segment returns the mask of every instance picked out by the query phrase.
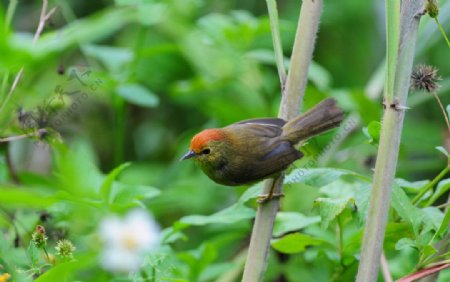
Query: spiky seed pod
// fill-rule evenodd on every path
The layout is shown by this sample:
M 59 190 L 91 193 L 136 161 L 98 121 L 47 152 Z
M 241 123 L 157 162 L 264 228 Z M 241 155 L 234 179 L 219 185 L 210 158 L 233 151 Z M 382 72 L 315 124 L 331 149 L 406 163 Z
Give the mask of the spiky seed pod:
M 430 93 L 434 93 L 438 90 L 440 86 L 437 82 L 441 80 L 441 78 L 438 74 L 438 70 L 436 67 L 422 64 L 416 66 L 411 75 L 411 88 L 414 90 L 424 90 Z

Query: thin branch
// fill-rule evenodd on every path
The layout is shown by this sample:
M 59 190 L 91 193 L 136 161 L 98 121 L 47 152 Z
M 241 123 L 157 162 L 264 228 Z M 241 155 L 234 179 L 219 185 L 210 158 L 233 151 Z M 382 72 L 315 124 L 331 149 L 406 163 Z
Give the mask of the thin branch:
M 395 73 L 389 72 L 391 76 L 395 75 L 392 97 L 387 91 L 391 91 L 389 87 L 385 87 L 385 92 L 386 109 L 384 114 L 379 147 L 369 205 L 367 222 L 365 228 L 360 262 L 356 282 L 368 282 L 377 281 L 381 256 L 382 252 L 388 212 L 390 207 L 391 190 L 396 171 L 399 148 L 404 116 L 404 108 L 409 90 L 417 33 L 420 17 L 423 12 L 425 0 L 403 0 L 401 4 L 400 25 L 400 36 Z M 397 29 L 395 20 L 387 23 L 387 29 Z M 386 86 L 394 78 L 386 77 Z M 397 6 L 397 0 L 386 0 Z M 394 63 L 387 62 L 388 67 Z
M 394 281 L 390 272 L 388 262 L 384 253 L 383 251 L 380 262 L 383 276 L 385 282 L 392 282 Z
M 291 62 L 286 82 L 285 95 L 282 96 L 279 112 L 279 117 L 288 120 L 297 116 L 301 107 L 307 80 L 307 74 L 313 51 L 321 13 L 323 4 L 323 0 L 303 0 L 301 7 L 300 14 L 291 58 Z M 270 241 L 273 233 L 273 226 L 276 215 L 279 208 L 279 198 L 273 198 L 273 199 L 259 206 L 257 212 L 252 232 L 251 239 L 242 281 L 261 281 L 265 272 L 270 245 Z M 273 185 L 275 185 L 275 194 L 281 194 L 284 177 L 283 175 L 274 180 L 270 179 L 265 181 L 264 188 L 264 193 L 268 193 Z
M 441 109 L 445 119 L 449 133 L 450 133 L 450 124 L 448 116 L 446 111 L 436 92 L 434 92 L 432 93 L 435 98 L 437 101 Z
M 32 46 L 35 46 L 45 26 L 46 21 L 49 19 L 56 10 L 56 6 L 48 12 L 47 13 L 48 0 L 43 0 L 43 2 L 39 21 L 38 26 L 34 35 L 32 43 Z M 22 66 L 15 77 L 11 87 L 5 100 L 0 108 L 0 113 L 3 111 L 15 90 L 23 74 L 24 68 L 23 66 Z
M 36 137 L 40 138 L 49 132 L 44 128 L 42 128 L 33 132 L 25 134 L 14 136 L 7 137 L 3 138 L 0 138 L 0 143 L 12 142 L 15 141 L 32 137 Z

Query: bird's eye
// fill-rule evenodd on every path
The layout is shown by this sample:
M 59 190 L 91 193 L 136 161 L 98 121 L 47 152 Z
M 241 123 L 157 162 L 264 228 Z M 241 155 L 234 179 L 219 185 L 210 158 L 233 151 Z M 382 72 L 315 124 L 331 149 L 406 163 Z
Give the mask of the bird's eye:
M 202 154 L 208 154 L 212 151 L 208 148 L 206 150 L 205 148 L 202 152 Z

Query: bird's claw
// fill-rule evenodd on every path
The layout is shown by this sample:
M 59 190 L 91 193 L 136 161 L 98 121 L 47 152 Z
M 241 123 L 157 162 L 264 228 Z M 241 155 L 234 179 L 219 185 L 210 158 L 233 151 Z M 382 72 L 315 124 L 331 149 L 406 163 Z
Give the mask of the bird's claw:
M 267 194 L 259 195 L 257 198 L 257 203 L 262 204 L 263 204 L 273 199 L 274 198 L 280 198 L 285 196 L 284 193 L 275 193 L 271 194 Z

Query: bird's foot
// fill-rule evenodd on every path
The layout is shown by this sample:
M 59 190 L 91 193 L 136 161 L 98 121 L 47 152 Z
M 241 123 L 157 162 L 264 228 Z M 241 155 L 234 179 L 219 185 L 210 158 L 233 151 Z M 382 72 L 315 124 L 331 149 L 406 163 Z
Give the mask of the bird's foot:
M 284 193 L 275 193 L 271 194 L 267 194 L 259 195 L 257 198 L 257 203 L 262 204 L 263 204 L 273 199 L 274 198 L 280 198 L 285 196 Z

